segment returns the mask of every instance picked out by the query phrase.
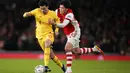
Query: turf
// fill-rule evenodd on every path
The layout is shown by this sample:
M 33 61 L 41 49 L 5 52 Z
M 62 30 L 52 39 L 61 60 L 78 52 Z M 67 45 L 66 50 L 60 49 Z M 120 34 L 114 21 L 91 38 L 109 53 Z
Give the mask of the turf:
M 73 63 L 73 73 L 130 73 L 130 61 L 95 61 L 79 60 L 74 60 Z M 43 60 L 39 60 L 23 59 L 0 59 L 0 73 L 34 73 L 34 67 L 39 64 L 43 64 Z M 51 60 L 49 65 L 52 70 L 50 73 L 63 73 L 61 69 L 59 69 L 59 67 L 53 62 Z M 65 63 L 65 61 L 61 61 L 64 63 Z

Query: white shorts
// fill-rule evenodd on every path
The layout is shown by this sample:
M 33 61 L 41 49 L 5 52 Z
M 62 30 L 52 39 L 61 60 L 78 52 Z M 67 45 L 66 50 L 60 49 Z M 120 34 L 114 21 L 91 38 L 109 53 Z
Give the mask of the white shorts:
M 80 36 L 81 35 L 80 32 L 81 31 L 77 32 L 73 32 L 68 35 L 67 36 L 67 42 L 71 43 L 73 46 L 73 48 L 79 48 Z

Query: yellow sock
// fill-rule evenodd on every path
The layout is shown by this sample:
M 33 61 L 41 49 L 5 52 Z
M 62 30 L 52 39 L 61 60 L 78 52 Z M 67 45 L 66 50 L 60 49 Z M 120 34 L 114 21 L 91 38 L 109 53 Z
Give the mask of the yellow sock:
M 59 60 L 57 56 L 55 56 L 52 60 L 60 67 L 62 68 L 62 64 L 63 65 L 60 60 Z
M 47 66 L 48 66 L 50 59 L 50 48 L 45 48 L 44 53 L 44 65 Z

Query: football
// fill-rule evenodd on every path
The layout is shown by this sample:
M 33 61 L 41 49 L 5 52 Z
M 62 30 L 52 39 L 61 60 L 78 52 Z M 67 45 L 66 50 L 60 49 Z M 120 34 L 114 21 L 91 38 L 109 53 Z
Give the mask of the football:
M 45 73 L 45 67 L 42 65 L 37 65 L 35 68 L 35 73 Z

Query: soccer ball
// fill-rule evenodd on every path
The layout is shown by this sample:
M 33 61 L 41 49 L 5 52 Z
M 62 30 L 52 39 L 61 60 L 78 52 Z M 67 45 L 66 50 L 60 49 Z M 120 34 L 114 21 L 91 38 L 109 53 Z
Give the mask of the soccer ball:
M 45 67 L 42 65 L 37 65 L 35 68 L 35 73 L 45 73 Z

